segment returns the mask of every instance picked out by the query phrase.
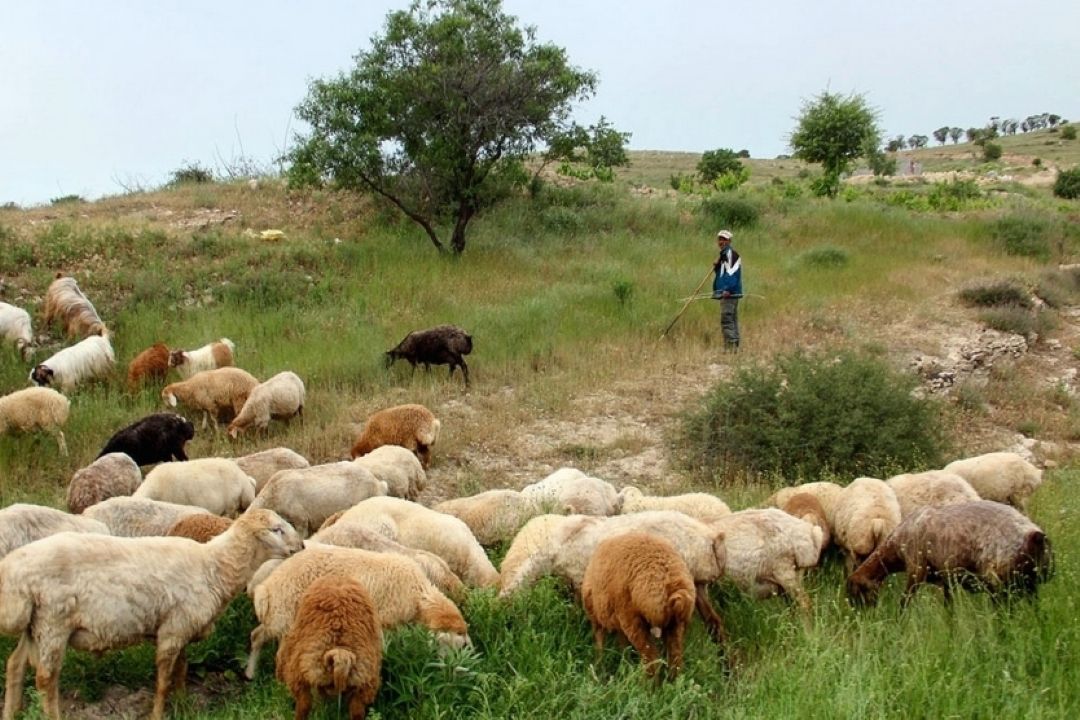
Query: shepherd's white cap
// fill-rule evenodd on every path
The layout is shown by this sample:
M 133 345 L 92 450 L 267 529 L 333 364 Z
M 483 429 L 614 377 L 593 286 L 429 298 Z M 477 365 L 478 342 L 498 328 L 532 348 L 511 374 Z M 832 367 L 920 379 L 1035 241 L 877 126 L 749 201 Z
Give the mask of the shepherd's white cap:
M 723 238 L 729 240 L 733 239 L 733 234 L 730 230 L 724 229 L 717 233 L 717 238 Z

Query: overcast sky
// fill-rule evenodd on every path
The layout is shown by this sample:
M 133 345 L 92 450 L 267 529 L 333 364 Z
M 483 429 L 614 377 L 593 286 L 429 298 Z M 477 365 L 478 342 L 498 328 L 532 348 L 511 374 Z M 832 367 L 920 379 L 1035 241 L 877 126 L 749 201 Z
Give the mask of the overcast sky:
M 861 0 L 776 0 L 748 3 L 665 0 L 504 0 L 504 9 L 538 30 L 538 39 L 565 47 L 573 64 L 597 72 L 600 81 L 596 97 L 578 108 L 577 120 L 588 125 L 604 114 L 618 129 L 632 133 L 631 150 L 699 151 L 725 147 L 769 158 L 788 151 L 787 140 L 803 102 L 826 90 L 863 93 L 879 112 L 884 136 L 926 134 L 943 125 L 977 126 L 993 115 L 1021 118 L 1046 111 L 1080 121 L 1079 3 L 1074 0 L 974 0 L 885 2 Z M 245 155 L 267 165 L 286 147 L 298 126 L 292 114 L 313 78 L 333 76 L 351 66 L 353 56 L 382 31 L 387 12 L 408 7 L 408 0 L 332 0 L 237 2 L 226 0 L 93 0 L 5 3 L 0 24 L 0 203 L 39 204 L 70 193 L 90 199 L 163 184 L 173 170 L 192 161 L 214 169 Z

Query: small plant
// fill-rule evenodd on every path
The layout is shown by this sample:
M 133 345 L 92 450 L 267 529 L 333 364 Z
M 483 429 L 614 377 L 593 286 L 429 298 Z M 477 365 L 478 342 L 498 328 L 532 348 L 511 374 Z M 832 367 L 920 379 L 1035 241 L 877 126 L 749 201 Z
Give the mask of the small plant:
M 1025 336 L 1032 334 L 1036 328 L 1036 319 L 1030 310 L 1017 306 L 1002 306 L 985 309 L 979 313 L 979 320 L 988 327 L 1002 332 Z
M 174 185 L 195 184 L 210 183 L 214 181 L 212 170 L 204 168 L 198 163 L 188 162 L 170 174 L 172 178 L 169 184 Z
M 927 195 L 927 202 L 932 209 L 940 211 L 958 211 L 964 209 L 982 198 L 983 194 L 978 185 L 972 180 L 957 180 L 949 182 L 935 183 Z
M 571 208 L 559 206 L 552 206 L 543 210 L 541 214 L 541 223 L 545 229 L 561 235 L 574 236 L 584 228 L 584 221 L 579 213 Z
M 1080 198 L 1080 166 L 1069 170 L 1059 170 L 1055 183 L 1053 187 L 1053 192 L 1056 197 L 1067 199 L 1075 199 Z
M 754 225 L 759 219 L 760 211 L 757 205 L 750 201 L 742 198 L 719 195 L 707 198 L 701 202 L 698 212 L 706 219 L 710 226 L 746 227 Z
M 1003 150 L 1000 144 L 987 141 L 983 145 L 983 159 L 987 162 L 992 162 L 1000 159 L 1002 155 Z
M 1033 305 L 1029 293 L 1022 287 L 1011 281 L 1002 280 L 982 285 L 974 285 L 962 289 L 959 294 L 961 301 L 970 306 L 979 307 L 1017 307 L 1029 310 Z
M 1060 134 L 1061 139 L 1066 140 L 1076 140 L 1077 134 L 1076 126 L 1072 124 L 1068 124 L 1061 127 Z
M 50 199 L 51 205 L 76 204 L 85 203 L 86 201 L 83 197 L 77 194 L 70 194 Z
M 1035 289 L 1035 294 L 1039 297 L 1051 308 L 1060 308 L 1068 305 L 1080 303 L 1080 272 L 1074 269 L 1053 269 L 1042 272 Z
M 1042 159 L 1038 157 L 1037 157 L 1032 160 L 1032 165 L 1036 168 L 1041 168 L 1042 166 Z
M 1051 248 L 1048 237 L 1049 227 L 1046 221 L 1040 218 L 1023 215 L 1013 215 L 998 219 L 992 229 L 992 236 L 1006 254 L 1033 258 L 1045 261 L 1050 258 Z
M 728 191 L 736 189 L 749 180 L 750 172 L 748 168 L 743 167 L 736 171 L 728 172 L 721 174 L 713 180 L 713 186 L 720 191 Z
M 613 291 L 620 305 L 627 306 L 632 299 L 634 288 L 632 281 L 624 279 L 618 279 L 613 284 Z
M 848 253 L 845 249 L 829 246 L 815 248 L 801 254 L 798 259 L 799 263 L 810 267 L 826 269 L 838 268 L 846 266 L 851 261 Z

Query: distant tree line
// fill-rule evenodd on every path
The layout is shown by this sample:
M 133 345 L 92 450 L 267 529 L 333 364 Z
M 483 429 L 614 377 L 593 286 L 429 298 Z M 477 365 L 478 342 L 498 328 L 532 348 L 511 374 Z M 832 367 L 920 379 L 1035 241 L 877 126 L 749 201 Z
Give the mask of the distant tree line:
M 953 126 L 943 126 L 933 131 L 932 136 L 942 146 L 949 140 L 956 145 L 962 137 L 969 142 L 980 144 L 995 137 L 1007 135 L 1015 135 L 1018 131 L 1025 133 L 1036 130 L 1053 129 L 1067 124 L 1068 120 L 1055 113 L 1043 113 L 1029 116 L 1022 120 L 997 116 L 992 116 L 984 127 L 970 127 L 966 129 Z M 906 136 L 899 134 L 887 141 L 885 148 L 886 152 L 895 152 L 905 149 L 921 149 L 929 143 L 929 136 L 918 134 Z

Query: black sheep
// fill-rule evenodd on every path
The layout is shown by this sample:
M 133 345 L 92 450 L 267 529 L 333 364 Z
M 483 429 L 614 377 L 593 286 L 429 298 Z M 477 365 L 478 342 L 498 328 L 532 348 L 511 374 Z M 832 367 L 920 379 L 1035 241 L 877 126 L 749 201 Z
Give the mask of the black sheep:
M 120 452 L 128 455 L 140 466 L 173 460 L 184 461 L 188 459 L 184 450 L 185 443 L 194 437 L 194 426 L 188 419 L 173 413 L 157 413 L 145 417 L 118 431 L 108 440 L 98 457 L 114 452 Z
M 449 364 L 451 378 L 455 367 L 460 365 L 466 386 L 469 386 L 469 369 L 463 357 L 472 351 L 472 337 L 460 327 L 448 324 L 438 326 L 425 330 L 411 332 L 394 348 L 386 352 L 386 363 L 388 368 L 398 359 L 405 358 L 414 369 L 418 363 L 424 365 L 429 371 L 431 365 Z

